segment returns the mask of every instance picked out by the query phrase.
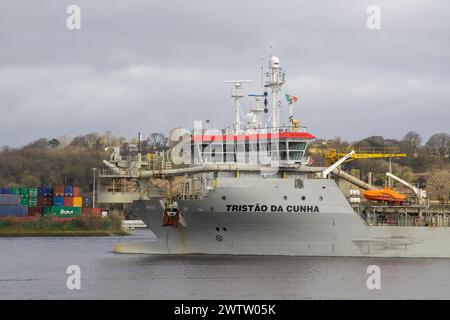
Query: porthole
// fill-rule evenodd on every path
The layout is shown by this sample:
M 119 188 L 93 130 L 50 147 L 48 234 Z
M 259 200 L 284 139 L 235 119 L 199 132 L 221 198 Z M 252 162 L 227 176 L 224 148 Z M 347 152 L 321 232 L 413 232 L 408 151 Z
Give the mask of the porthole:
M 319 201 L 322 201 L 323 200 L 323 196 L 319 196 Z
M 326 187 L 324 186 L 322 186 L 322 189 L 326 189 Z
M 220 231 L 220 228 L 218 227 L 216 227 L 216 231 Z
M 226 200 L 226 196 L 222 196 L 221 198 L 222 200 Z
M 287 196 L 285 194 L 283 197 L 283 200 L 287 200 Z
M 305 201 L 303 200 L 306 200 L 306 198 L 307 197 L 303 196 L 302 195 L 301 200 Z
M 223 227 L 223 231 L 227 231 L 227 228 L 225 227 Z

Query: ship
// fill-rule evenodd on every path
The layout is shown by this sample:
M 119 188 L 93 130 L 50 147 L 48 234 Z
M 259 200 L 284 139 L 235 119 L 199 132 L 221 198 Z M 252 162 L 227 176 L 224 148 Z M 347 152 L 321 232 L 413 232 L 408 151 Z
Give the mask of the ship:
M 254 100 L 249 112 L 245 116 L 242 111 L 243 87 L 247 80 L 225 81 L 231 84 L 235 110 L 233 126 L 223 129 L 206 128 L 202 122 L 196 122 L 192 130 L 174 130 L 171 135 L 172 146 L 157 166 L 151 165 L 151 159 L 145 158 L 139 153 L 132 159 L 123 159 L 117 149 L 104 163 L 108 172 L 102 176 L 135 179 L 140 187 L 130 209 L 153 231 L 156 240 L 136 243 L 117 243 L 113 251 L 120 253 L 167 254 L 256 255 L 367 257 L 429 257 L 450 258 L 450 228 L 434 222 L 445 217 L 427 215 L 427 206 L 423 195 L 410 204 L 398 193 L 388 193 L 389 198 L 395 196 L 395 201 L 388 203 L 378 202 L 362 209 L 359 201 L 351 201 L 338 186 L 337 179 L 344 179 L 358 188 L 352 194 L 360 194 L 360 190 L 372 190 L 367 194 L 376 196 L 371 200 L 387 200 L 376 198 L 383 193 L 375 187 L 348 174 L 340 167 L 352 153 L 328 167 L 315 167 L 307 155 L 308 144 L 316 138 L 294 115 L 293 108 L 294 98 L 282 91 L 287 78 L 278 58 L 271 54 L 262 93 L 248 95 Z M 164 179 L 169 183 L 164 193 L 153 192 L 152 179 Z M 172 193 L 172 185 L 177 177 L 183 179 L 180 192 Z M 287 124 L 282 124 L 281 111 L 288 113 Z M 385 223 L 394 217 L 395 223 Z M 285 104 L 282 98 L 285 94 L 287 99 Z

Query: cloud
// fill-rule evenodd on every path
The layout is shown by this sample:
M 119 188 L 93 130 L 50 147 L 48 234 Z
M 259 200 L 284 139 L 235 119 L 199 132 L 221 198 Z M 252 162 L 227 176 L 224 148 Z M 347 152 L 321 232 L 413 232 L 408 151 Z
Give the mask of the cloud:
M 118 135 L 135 136 L 137 132 L 167 132 L 177 126 L 192 127 L 193 121 L 209 119 L 216 127 L 225 127 L 233 122 L 233 103 L 229 96 L 229 85 L 222 83 L 223 79 L 243 78 L 255 80 L 248 87 L 248 93 L 259 92 L 261 57 L 267 58 L 271 51 L 279 56 L 288 81 L 284 90 L 302 97 L 295 110 L 312 133 L 322 137 L 340 136 L 352 140 L 374 134 L 397 138 L 412 129 L 428 137 L 435 132 L 448 131 L 450 114 L 450 22 L 447 18 L 450 6 L 446 1 L 378 1 L 382 14 L 382 30 L 370 32 L 366 27 L 368 1 L 318 1 L 313 4 L 306 1 L 183 1 L 179 0 L 161 1 L 77 1 L 82 13 L 82 30 L 70 31 L 65 28 L 66 10 L 71 1 L 48 1 L 37 4 L 31 0 L 0 4 L 0 113 L 1 144 L 17 146 L 38 138 L 109 130 Z M 247 100 L 243 106 L 248 107 L 252 100 Z

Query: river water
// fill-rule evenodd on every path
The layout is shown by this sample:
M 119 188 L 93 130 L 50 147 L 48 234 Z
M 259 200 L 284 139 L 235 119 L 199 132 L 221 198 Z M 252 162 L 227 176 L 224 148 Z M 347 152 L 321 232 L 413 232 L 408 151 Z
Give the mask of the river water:
M 228 256 L 190 255 L 186 256 L 155 256 L 128 254 L 116 254 L 111 251 L 116 242 L 151 240 L 152 236 L 149 231 L 138 231 L 129 237 L 61 238 L 0 238 L 0 299 L 450 299 L 450 259 L 359 258 L 303 257 Z M 69 290 L 66 285 L 67 277 L 66 270 L 69 265 L 78 265 L 81 271 L 81 290 Z M 379 266 L 381 273 L 381 288 L 369 290 L 367 286 L 367 268 L 371 265 Z

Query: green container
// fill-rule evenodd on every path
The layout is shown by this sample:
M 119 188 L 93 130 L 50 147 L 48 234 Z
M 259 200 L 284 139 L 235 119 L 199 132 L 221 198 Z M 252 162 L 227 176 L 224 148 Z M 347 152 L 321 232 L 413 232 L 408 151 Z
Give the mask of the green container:
M 80 207 L 76 207 L 56 206 L 47 206 L 49 207 L 44 207 L 44 214 L 47 215 L 52 215 L 52 216 L 64 218 L 65 217 L 70 218 L 75 217 L 81 215 L 81 209 Z
M 19 187 L 19 191 L 21 196 L 25 196 L 28 197 L 29 192 L 29 188 L 25 187 L 21 187 L 20 189 Z
M 26 197 L 21 197 L 21 205 L 23 206 L 27 206 L 28 204 L 28 198 Z
M 38 192 L 38 188 L 29 188 L 29 193 L 28 193 L 30 198 L 34 197 L 37 198 Z
M 29 199 L 28 203 L 28 207 L 32 208 L 36 208 L 37 206 L 37 200 Z
M 20 189 L 17 187 L 11 187 L 10 190 L 10 194 L 14 194 L 19 195 L 20 193 Z

